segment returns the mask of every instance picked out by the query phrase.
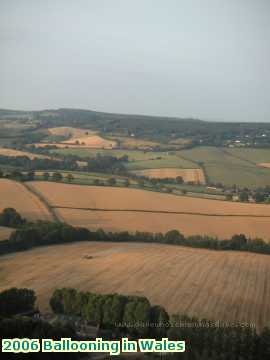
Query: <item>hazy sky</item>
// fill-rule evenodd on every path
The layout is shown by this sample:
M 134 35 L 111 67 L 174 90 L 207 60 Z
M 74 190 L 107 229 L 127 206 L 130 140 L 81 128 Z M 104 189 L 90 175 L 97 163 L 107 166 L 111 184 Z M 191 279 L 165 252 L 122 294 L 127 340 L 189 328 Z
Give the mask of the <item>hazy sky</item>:
M 270 0 L 0 0 L 0 108 L 36 109 L 66 107 L 74 107 L 113 112 L 176 116 L 183 117 L 187 116 L 213 120 L 240 121 L 270 121 Z

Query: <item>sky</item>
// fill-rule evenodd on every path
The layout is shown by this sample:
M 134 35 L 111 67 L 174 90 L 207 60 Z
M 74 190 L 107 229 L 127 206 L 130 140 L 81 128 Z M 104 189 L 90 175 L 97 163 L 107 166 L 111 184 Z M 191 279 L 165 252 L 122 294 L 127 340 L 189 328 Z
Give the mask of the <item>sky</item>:
M 0 0 L 0 108 L 35 110 L 64 107 L 89 109 L 110 112 L 186 117 L 217 121 L 270 121 L 270 0 Z

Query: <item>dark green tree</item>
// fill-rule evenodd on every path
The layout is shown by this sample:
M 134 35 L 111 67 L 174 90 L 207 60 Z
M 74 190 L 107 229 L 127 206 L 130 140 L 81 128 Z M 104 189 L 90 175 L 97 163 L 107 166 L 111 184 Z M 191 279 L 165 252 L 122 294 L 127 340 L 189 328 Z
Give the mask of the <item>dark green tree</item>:
M 23 289 L 11 288 L 0 293 L 0 316 L 4 316 L 6 317 L 33 310 L 36 298 L 34 291 L 29 289 Z
M 52 175 L 52 180 L 58 182 L 58 181 L 62 181 L 63 177 L 63 176 L 62 174 L 58 172 L 54 172 Z
M 107 180 L 107 184 L 110 186 L 115 186 L 116 185 L 116 181 L 115 178 L 110 178 Z
M 43 178 L 46 182 L 47 181 L 50 179 L 50 173 L 48 172 L 44 172 L 43 174 Z

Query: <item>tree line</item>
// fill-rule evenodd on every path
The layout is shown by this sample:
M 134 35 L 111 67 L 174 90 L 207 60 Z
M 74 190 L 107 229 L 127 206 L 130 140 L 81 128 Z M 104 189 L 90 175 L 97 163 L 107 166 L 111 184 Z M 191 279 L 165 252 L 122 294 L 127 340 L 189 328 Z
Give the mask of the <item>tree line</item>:
M 150 335 L 151 328 L 151 336 L 158 337 L 166 336 L 166 325 L 169 321 L 169 316 L 164 308 L 160 306 L 152 306 L 146 297 L 136 296 L 128 296 L 116 294 L 108 294 L 104 295 L 87 292 L 82 292 L 71 288 L 55 289 L 50 301 L 50 306 L 55 313 L 82 317 L 90 323 L 94 325 L 98 325 L 103 328 L 112 329 L 119 328 L 126 331 L 128 328 L 128 333 L 133 336 L 142 337 Z M 151 327 L 151 324 L 156 325 Z
M 18 251 L 23 251 L 38 246 L 44 246 L 54 244 L 62 244 L 83 241 L 129 242 L 157 243 L 186 246 L 197 248 L 202 248 L 214 250 L 228 250 L 245 251 L 266 254 L 270 254 L 270 244 L 260 239 L 252 239 L 248 238 L 243 234 L 235 234 L 230 239 L 222 240 L 213 237 L 197 235 L 189 236 L 185 236 L 177 230 L 171 230 L 164 234 L 162 233 L 141 232 L 129 233 L 128 231 L 114 232 L 106 232 L 101 229 L 95 231 L 80 227 L 74 227 L 65 223 L 51 222 L 46 221 L 28 222 L 23 219 L 14 209 L 5 209 L 0 216 L 0 221 L 4 214 L 8 214 L 6 223 L 18 228 L 10 235 L 9 239 L 0 242 L 0 255 Z
M 112 156 L 102 155 L 98 154 L 94 157 L 85 159 L 83 160 L 87 162 L 87 165 L 83 167 L 80 167 L 77 162 L 80 158 L 72 156 L 66 156 L 59 160 L 48 158 L 37 158 L 31 159 L 26 156 L 18 156 L 14 157 L 10 156 L 0 155 L 0 164 L 3 166 L 8 165 L 17 168 L 18 173 L 22 168 L 24 171 L 43 170 L 66 170 L 70 171 L 95 172 L 101 172 L 113 174 L 126 174 L 126 169 L 123 163 L 127 160 L 124 156 L 119 158 Z M 3 171 L 2 174 L 3 177 Z
M 51 308 L 55 313 L 81 317 L 91 323 L 98 325 L 102 328 L 111 329 L 113 333 L 117 329 L 119 334 L 135 339 L 143 337 L 159 339 L 166 337 L 172 340 L 185 340 L 187 350 L 186 354 L 181 354 L 181 358 L 193 360 L 241 360 L 245 359 L 250 360 L 265 360 L 270 358 L 270 328 L 264 328 L 259 335 L 254 327 L 248 324 L 244 326 L 240 323 L 231 325 L 213 322 L 206 319 L 200 320 L 194 317 L 178 314 L 170 316 L 162 306 L 152 306 L 146 297 L 130 296 L 115 294 L 108 294 L 104 295 L 87 292 L 82 292 L 71 288 L 55 289 L 50 300 Z M 179 355 L 172 353 L 170 358 L 179 359 Z
M 74 330 L 71 326 L 62 324 L 58 322 L 54 323 L 53 325 L 47 322 L 29 317 L 35 310 L 35 306 L 36 296 L 34 291 L 30 289 L 25 289 L 11 288 L 0 293 L 0 339 L 19 338 L 42 339 L 51 338 L 55 340 L 59 340 L 62 338 L 72 338 L 76 340 L 78 339 Z M 3 355 L 3 359 L 12 359 L 17 360 L 18 357 L 36 360 L 42 359 L 43 360 L 59 359 L 59 355 L 52 353 L 46 353 L 36 352 L 38 353 L 20 354 L 7 353 Z M 65 359 L 72 360 L 81 358 L 81 354 L 71 353 L 65 353 Z

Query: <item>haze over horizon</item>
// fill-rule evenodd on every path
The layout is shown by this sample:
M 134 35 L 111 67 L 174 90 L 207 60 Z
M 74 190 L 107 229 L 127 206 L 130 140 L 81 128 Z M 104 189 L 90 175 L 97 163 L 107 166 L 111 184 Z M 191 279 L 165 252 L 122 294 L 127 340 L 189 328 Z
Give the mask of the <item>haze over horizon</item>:
M 27 110 L 34 110 L 58 108 L 79 108 L 99 111 L 177 117 L 191 117 L 205 120 L 228 121 L 270 121 L 270 73 L 268 69 L 270 57 L 270 23 L 269 18 L 270 2 L 266 0 L 180 0 L 136 0 L 90 0 L 49 0 L 45 2 L 40 0 L 2 0 L 0 4 L 0 36 L 1 46 L 0 69 L 0 108 Z

